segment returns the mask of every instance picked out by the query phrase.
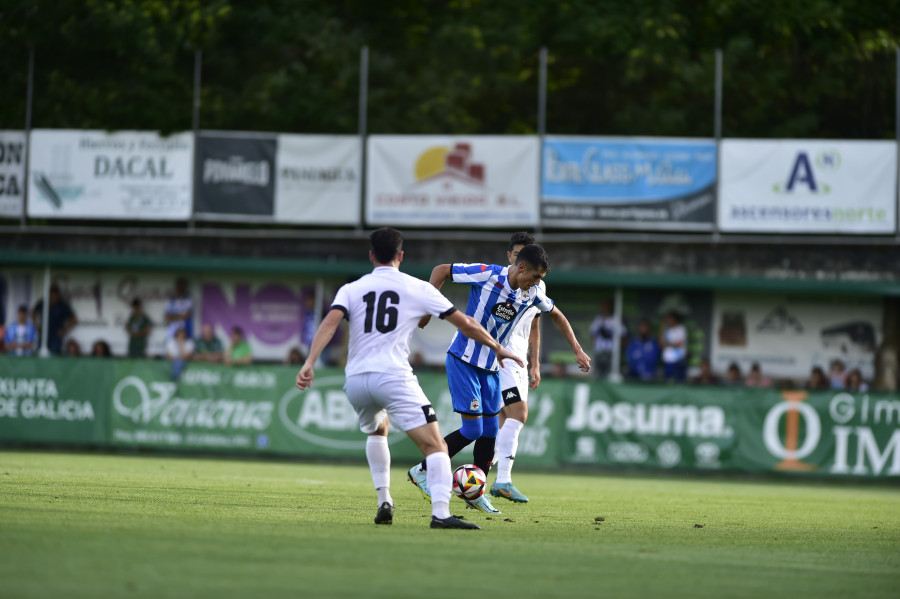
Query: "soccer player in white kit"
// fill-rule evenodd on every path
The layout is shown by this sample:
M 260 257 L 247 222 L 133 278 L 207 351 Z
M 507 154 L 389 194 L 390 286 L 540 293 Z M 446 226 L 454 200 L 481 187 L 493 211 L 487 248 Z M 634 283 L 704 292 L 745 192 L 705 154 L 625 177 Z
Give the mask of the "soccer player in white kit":
M 527 369 L 508 359 L 500 369 L 500 386 L 503 405 L 499 417 L 500 428 L 497 436 L 494 461 L 497 465 L 497 477 L 490 489 L 490 494 L 495 497 L 502 497 L 514 502 L 526 503 L 530 500 L 514 486 L 511 480 L 511 471 L 517 450 L 519 434 L 527 420 L 528 413 L 527 402 L 529 390 L 535 390 L 540 382 L 540 327 L 538 319 L 541 313 L 537 308 L 531 307 L 514 329 L 505 347 L 524 360 L 528 358 Z M 527 245 L 534 243 L 534 237 L 524 231 L 511 235 L 507 253 L 508 260 L 511 265 L 515 263 L 520 250 Z M 545 282 L 541 280 L 538 284 L 546 294 Z
M 394 508 L 390 490 L 390 455 L 387 440 L 389 418 L 415 442 L 425 456 L 428 467 L 428 485 L 432 492 L 432 528 L 476 529 L 481 527 L 452 517 L 449 511 L 451 488 L 451 464 L 446 444 L 440 434 L 434 409 L 422 391 L 409 363 L 409 337 L 422 316 L 436 315 L 456 326 L 462 334 L 495 350 L 498 359 L 520 360 L 507 351 L 474 319 L 457 310 L 434 286 L 399 271 L 399 265 L 403 258 L 402 235 L 394 229 L 381 228 L 371 234 L 370 259 L 375 267 L 371 273 L 341 287 L 312 341 L 307 359 L 296 378 L 296 386 L 304 391 L 314 382 L 314 364 L 344 318 L 349 320 L 350 332 L 345 391 L 359 418 L 361 431 L 367 434 L 366 453 L 379 501 L 375 524 L 392 524 Z

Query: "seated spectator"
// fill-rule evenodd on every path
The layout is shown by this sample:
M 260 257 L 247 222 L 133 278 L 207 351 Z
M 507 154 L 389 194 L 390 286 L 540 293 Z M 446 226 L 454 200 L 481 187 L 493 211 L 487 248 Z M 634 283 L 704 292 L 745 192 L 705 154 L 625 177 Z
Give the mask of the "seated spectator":
M 554 362 L 552 365 L 551 377 L 556 378 L 566 378 L 568 374 L 566 364 L 562 362 Z
M 749 388 L 768 388 L 772 386 L 772 381 L 762 375 L 759 363 L 753 363 L 749 373 L 744 382 L 745 386 Z
M 847 374 L 845 390 L 851 392 L 865 392 L 869 390 L 868 384 L 863 381 L 860 369 L 853 369 Z
M 845 387 L 847 374 L 844 363 L 840 359 L 836 359 L 831 362 L 828 378 L 831 389 L 838 390 L 843 390 Z
M 6 331 L 3 340 L 6 352 L 13 355 L 20 356 L 28 356 L 33 354 L 37 347 L 38 341 L 35 327 L 28 319 L 28 310 L 27 306 L 23 305 L 18 308 L 16 321 L 10 324 Z
M 633 380 L 648 381 L 654 380 L 660 355 L 659 343 L 651 334 L 650 323 L 646 320 L 640 320 L 637 335 L 631 339 L 626 348 L 626 358 L 628 366 L 628 378 Z
M 685 326 L 681 322 L 681 318 L 676 312 L 670 311 L 665 318 L 660 331 L 659 344 L 662 349 L 662 357 L 665 379 L 669 381 L 680 382 L 685 380 L 686 375 L 687 353 L 686 349 L 687 333 Z
M 223 346 L 221 342 L 215 334 L 212 324 L 204 323 L 201 329 L 201 337 L 195 343 L 193 359 L 195 361 L 210 363 L 221 363 L 224 357 Z
M 166 357 L 171 363 L 171 373 L 173 380 L 177 380 L 188 362 L 192 358 L 194 351 L 194 342 L 189 338 L 185 327 L 181 327 L 175 331 L 174 337 L 168 340 L 166 344 Z
M 727 369 L 726 376 L 722 383 L 725 386 L 734 387 L 743 386 L 743 382 L 740 367 L 736 362 L 732 362 Z
M 125 326 L 125 329 L 129 336 L 129 340 L 127 356 L 131 358 L 145 358 L 146 352 L 147 340 L 152 330 L 153 324 L 151 320 L 144 314 L 142 306 L 142 300 L 139 298 L 134 298 L 131 304 L 132 308 L 132 312 Z
M 96 340 L 92 346 L 91 353 L 91 357 L 108 358 L 112 356 L 109 344 L 103 340 Z
M 301 351 L 298 347 L 293 347 L 290 351 L 286 359 L 285 364 L 290 365 L 302 365 L 305 361 L 305 357 Z
M 691 381 L 693 384 L 702 385 L 717 385 L 720 383 L 720 379 L 712 371 L 710 362 L 708 358 L 703 358 L 699 367 L 700 371 L 698 375 L 694 377 Z
M 805 386 L 808 390 L 826 390 L 830 388 L 829 381 L 825 374 L 824 370 L 820 366 L 815 366 L 811 371 L 811 375 Z
M 244 365 L 252 363 L 252 355 L 249 343 L 245 340 L 242 329 L 239 327 L 232 328 L 231 343 L 225 355 L 225 364 L 230 366 L 235 365 Z
M 80 346 L 77 341 L 73 339 L 69 339 L 65 345 L 65 350 L 64 354 L 68 357 L 80 357 L 82 353 Z

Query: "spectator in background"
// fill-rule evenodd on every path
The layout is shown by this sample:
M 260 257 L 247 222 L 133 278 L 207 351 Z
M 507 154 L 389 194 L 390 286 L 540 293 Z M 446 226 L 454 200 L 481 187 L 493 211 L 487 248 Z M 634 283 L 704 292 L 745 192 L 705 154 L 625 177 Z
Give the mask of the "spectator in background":
M 830 388 L 829 380 L 824 371 L 820 366 L 814 366 L 811 371 L 810 377 L 805 386 L 809 390 L 826 390 Z
M 77 341 L 73 339 L 69 339 L 65 345 L 65 356 L 70 357 L 80 357 L 82 353 L 80 346 Z
M 613 304 L 608 300 L 602 300 L 600 307 L 600 312 L 593 321 L 590 327 L 590 333 L 594 339 L 594 359 L 592 366 L 597 378 L 605 378 L 609 376 L 612 366 L 612 354 L 616 338 L 616 327 L 619 327 L 620 340 L 625 340 L 626 330 L 613 313 Z
M 112 357 L 111 350 L 109 345 L 106 341 L 102 340 L 98 340 L 93 343 L 91 351 L 91 357 L 108 358 Z
M 845 390 L 851 392 L 867 392 L 869 388 L 868 384 L 864 382 L 860 369 L 854 369 L 847 373 Z
M 173 296 L 169 299 L 165 309 L 165 320 L 168 326 L 167 333 L 167 338 L 170 339 L 174 337 L 177 330 L 181 328 L 186 328 L 188 339 L 193 336 L 192 318 L 193 308 L 193 301 L 189 294 L 187 280 L 180 278 L 175 281 L 175 291 Z
M 290 350 L 290 351 L 285 361 L 285 364 L 290 365 L 302 365 L 305 361 L 305 357 L 299 348 L 295 347 Z
M 208 323 L 204 323 L 201 328 L 201 334 L 200 338 L 196 340 L 193 357 L 194 361 L 210 363 L 222 363 L 224 356 L 224 350 L 223 345 L 215 333 L 212 325 Z
M 631 339 L 626 348 L 626 358 L 628 366 L 628 378 L 646 382 L 654 380 L 660 355 L 660 350 L 658 342 L 651 334 L 650 324 L 645 318 L 639 322 L 637 335 Z
M 125 329 L 129 336 L 129 340 L 127 356 L 131 358 L 144 358 L 146 355 L 146 349 L 148 338 L 152 330 L 153 323 L 144 313 L 142 307 L 142 300 L 139 298 L 134 298 L 131 304 L 132 308 L 132 312 L 125 326 Z
M 186 327 L 181 327 L 175 331 L 174 337 L 168 340 L 166 344 L 166 357 L 171 363 L 171 373 L 173 380 L 177 380 L 187 364 L 192 358 L 194 351 L 194 342 L 188 337 Z
M 312 340 L 317 328 L 316 300 L 316 296 L 311 294 L 304 295 L 304 302 L 303 323 L 301 331 L 301 346 L 304 354 L 308 353 Z
M 838 390 L 843 390 L 845 387 L 847 374 L 844 363 L 840 359 L 836 359 L 831 362 L 828 378 L 831 389 Z
M 720 379 L 712 371 L 711 364 L 708 358 L 704 357 L 700 362 L 698 375 L 694 377 L 691 381 L 692 384 L 703 385 L 717 385 L 720 383 Z
M 63 339 L 77 323 L 77 318 L 70 306 L 62 297 L 58 285 L 52 284 L 49 290 L 48 323 L 47 348 L 51 354 L 58 355 L 62 353 Z M 38 330 L 42 327 L 41 320 L 43 313 L 43 297 L 35 305 L 32 311 L 32 319 Z
M 225 355 L 225 362 L 227 366 L 238 365 L 246 365 L 252 363 L 252 355 L 249 343 L 245 340 L 242 329 L 239 327 L 232 328 L 231 343 Z
M 28 321 L 28 309 L 26 305 L 22 305 L 17 309 L 17 320 L 9 325 L 3 338 L 4 349 L 7 353 L 18 356 L 30 356 L 35 352 L 38 343 L 36 330 L 33 324 Z
M 744 382 L 745 386 L 749 388 L 768 388 L 772 386 L 772 381 L 762 375 L 759 363 L 755 362 L 751 365 L 750 371 Z
M 662 349 L 662 359 L 664 367 L 664 375 L 667 381 L 681 382 L 685 380 L 687 357 L 686 352 L 687 332 L 678 314 L 673 311 L 669 311 L 664 319 L 659 336 L 659 343 Z
M 740 367 L 736 362 L 732 362 L 728 367 L 725 378 L 722 383 L 724 386 L 733 387 L 739 387 L 744 385 L 741 372 Z

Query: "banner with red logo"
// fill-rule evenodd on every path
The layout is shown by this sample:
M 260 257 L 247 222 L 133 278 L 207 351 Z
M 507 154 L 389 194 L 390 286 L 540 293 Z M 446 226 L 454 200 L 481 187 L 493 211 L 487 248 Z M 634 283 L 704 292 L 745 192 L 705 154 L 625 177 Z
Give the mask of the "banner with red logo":
M 367 149 L 366 221 L 370 225 L 477 228 L 530 226 L 538 223 L 539 170 L 539 140 L 533 136 L 369 136 Z

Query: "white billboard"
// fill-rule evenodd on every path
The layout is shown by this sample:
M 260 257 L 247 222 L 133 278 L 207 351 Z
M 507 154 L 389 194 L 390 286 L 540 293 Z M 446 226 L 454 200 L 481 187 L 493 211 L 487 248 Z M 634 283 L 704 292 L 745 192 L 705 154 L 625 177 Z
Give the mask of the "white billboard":
M 187 220 L 191 213 L 194 139 L 190 132 L 165 137 L 153 132 L 121 131 L 116 132 L 67 130 L 33 130 L 29 149 L 28 216 L 38 218 L 105 219 L 136 220 Z
M 890 141 L 765 140 L 728 139 L 721 143 L 721 168 L 718 219 L 720 229 L 725 232 L 798 233 L 876 233 L 889 234 L 895 232 L 896 198 L 897 144 Z
M 280 222 L 315 224 L 358 225 L 360 221 L 361 173 L 361 142 L 358 136 L 341 136 L 291 135 L 281 134 L 277 138 L 275 191 L 274 200 L 274 220 Z
M 713 335 L 711 350 L 713 370 L 724 373 L 731 363 L 737 363 L 745 375 L 753 363 L 759 363 L 763 374 L 770 377 L 804 380 L 808 378 L 813 367 L 818 366 L 828 372 L 830 363 L 837 359 L 844 363 L 847 371 L 858 367 L 865 379 L 873 378 L 875 354 L 882 335 L 883 317 L 883 302 L 881 297 L 864 297 L 794 294 L 752 294 L 729 292 L 716 292 L 714 300 Z
M 533 136 L 369 136 L 367 149 L 366 222 L 371 225 L 442 227 L 510 227 L 536 225 L 538 221 L 539 175 L 539 139 Z
M 18 218 L 22 216 L 24 197 L 25 176 L 26 136 L 23 131 L 7 131 L 0 130 L 0 217 L 11 217 Z

